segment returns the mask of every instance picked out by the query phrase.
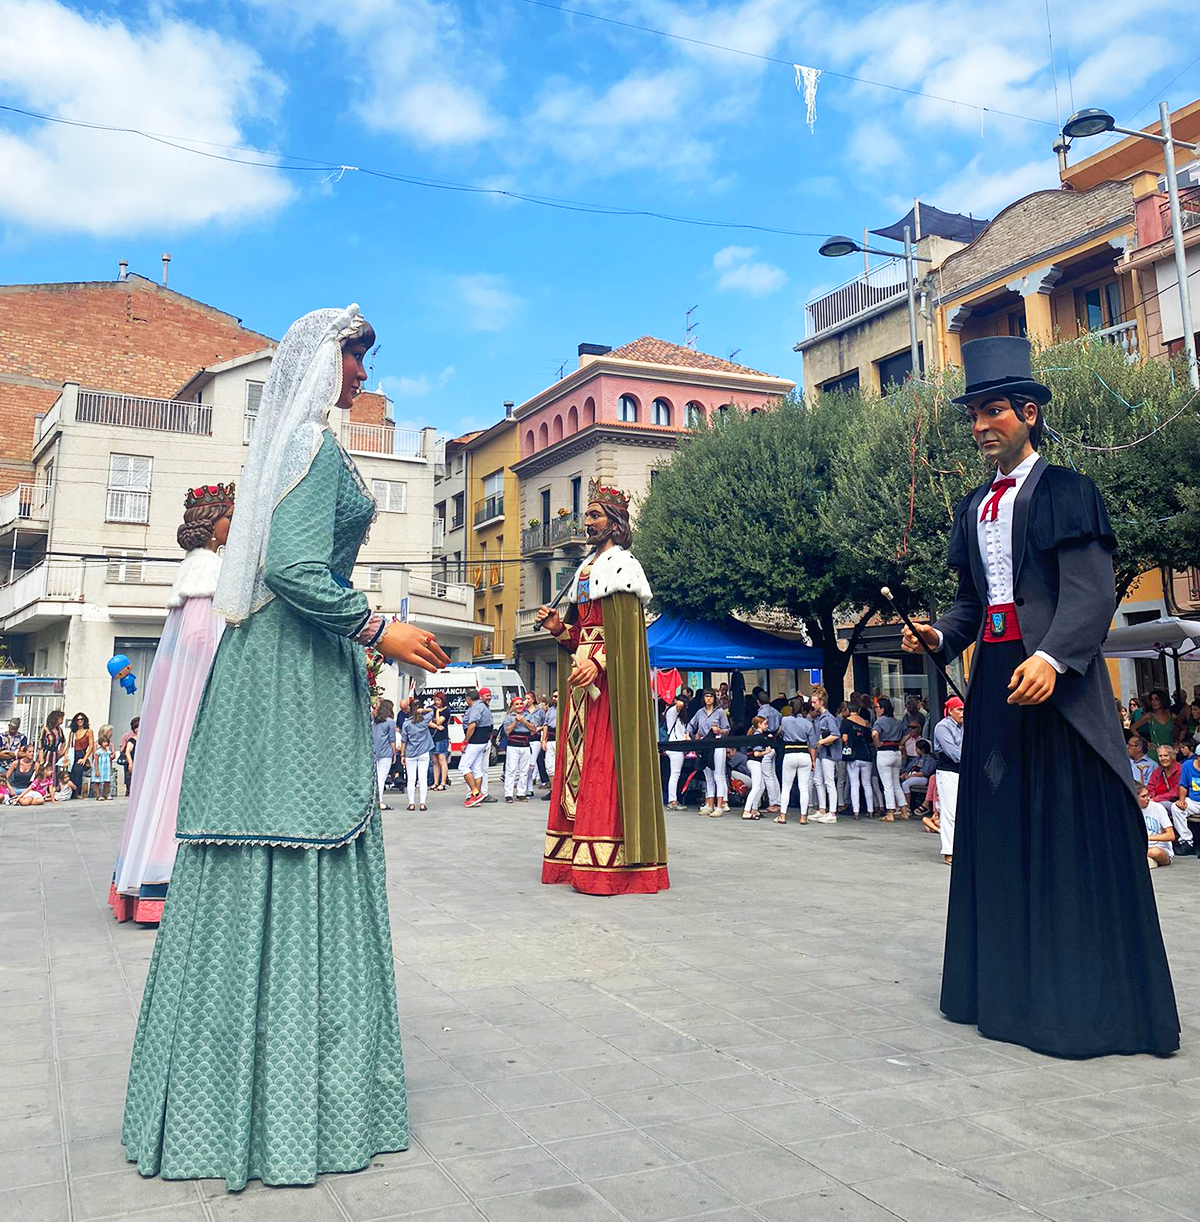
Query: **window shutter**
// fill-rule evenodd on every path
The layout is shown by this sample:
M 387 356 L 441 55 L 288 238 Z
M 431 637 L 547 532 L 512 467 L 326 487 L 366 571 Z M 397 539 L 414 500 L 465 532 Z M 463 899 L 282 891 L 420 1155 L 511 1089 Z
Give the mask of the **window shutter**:
M 107 564 L 105 581 L 109 583 L 143 583 L 144 577 L 143 552 L 133 551 L 126 549 L 106 549 L 110 558 Z
M 372 479 L 372 493 L 377 502 L 379 510 L 383 512 L 402 513 L 406 512 L 406 482 L 377 479 Z
M 264 383 L 259 381 L 252 381 L 248 380 L 245 384 L 245 414 L 250 415 L 257 415 L 260 406 Z

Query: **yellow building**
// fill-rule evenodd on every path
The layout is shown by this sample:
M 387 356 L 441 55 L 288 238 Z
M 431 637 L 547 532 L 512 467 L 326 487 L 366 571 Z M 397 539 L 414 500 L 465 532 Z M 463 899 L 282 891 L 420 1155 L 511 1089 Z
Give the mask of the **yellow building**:
M 465 551 L 467 581 L 475 586 L 475 618 L 478 623 L 492 626 L 493 632 L 476 637 L 474 653 L 476 660 L 512 660 L 520 577 L 520 500 L 518 480 L 511 468 L 521 456 L 516 422 L 508 417 L 471 438 L 463 447 L 466 459 L 466 499 L 468 510 Z

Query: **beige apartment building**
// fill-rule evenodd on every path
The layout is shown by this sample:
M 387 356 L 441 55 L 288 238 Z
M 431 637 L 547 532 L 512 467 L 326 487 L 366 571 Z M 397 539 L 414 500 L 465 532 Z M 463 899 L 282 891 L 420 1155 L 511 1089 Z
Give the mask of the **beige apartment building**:
M 0 591 L 0 630 L 14 663 L 28 673 L 65 677 L 65 709 L 86 711 L 94 726 L 108 720 L 122 730 L 138 711 L 166 612 L 165 604 L 181 554 L 175 538 L 189 486 L 239 479 L 273 350 L 269 347 L 200 369 L 171 398 L 145 397 L 64 383 L 56 400 L 35 422 L 30 474 L 0 499 L 0 547 L 6 564 Z M 334 413 L 334 426 L 378 501 L 378 513 L 352 578 L 377 610 L 402 616 L 433 630 L 448 648 L 470 651 L 474 635 L 472 586 L 435 578 L 430 561 L 443 524 L 434 517 L 433 474 L 443 455 L 433 429 L 398 431 L 387 418 L 384 397 L 364 394 L 351 412 Z M 105 663 L 115 652 L 129 655 L 138 678 L 138 694 L 129 697 L 109 678 Z M 47 709 L 33 703 L 17 710 L 27 724 L 38 722 Z M 386 671 L 385 693 L 398 695 L 399 675 Z

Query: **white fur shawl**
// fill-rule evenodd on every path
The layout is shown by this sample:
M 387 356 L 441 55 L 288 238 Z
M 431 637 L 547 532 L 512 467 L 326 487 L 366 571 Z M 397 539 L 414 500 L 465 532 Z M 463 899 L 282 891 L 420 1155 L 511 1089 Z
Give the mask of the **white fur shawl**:
M 221 567 L 221 559 L 218 554 L 202 547 L 187 552 L 178 569 L 167 604 L 168 609 L 178 607 L 187 599 L 198 597 L 212 597 L 215 592 Z
M 652 600 L 652 592 L 640 562 L 626 549 L 614 545 L 599 555 L 592 563 L 589 584 L 589 598 L 593 600 L 604 598 L 614 593 L 628 592 L 634 594 L 644 606 Z M 577 570 L 570 589 L 569 601 L 575 604 L 578 600 L 579 570 Z

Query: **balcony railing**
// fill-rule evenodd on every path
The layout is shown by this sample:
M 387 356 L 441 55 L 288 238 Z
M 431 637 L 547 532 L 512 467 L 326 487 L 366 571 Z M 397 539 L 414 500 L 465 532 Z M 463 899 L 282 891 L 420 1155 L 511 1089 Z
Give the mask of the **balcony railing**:
M 75 418 L 77 422 L 203 436 L 212 436 L 212 406 L 189 402 L 80 390 L 77 398 Z
M 551 546 L 550 539 L 551 524 L 547 522 L 524 528 L 521 533 L 521 548 L 523 555 L 547 549 Z
M 0 587 L 0 620 L 42 599 L 82 602 L 83 598 L 83 565 L 79 563 L 64 563 L 56 561 L 44 561 Z
M 108 489 L 106 507 L 106 521 L 124 523 L 145 524 L 149 522 L 150 492 Z
M 396 429 L 389 425 L 371 425 L 350 423 L 346 425 L 343 442 L 348 451 L 356 453 L 385 456 L 416 457 L 421 456 L 421 434 L 419 430 L 409 429 Z
M 37 421 L 35 443 L 40 441 L 58 425 L 61 417 L 61 409 L 60 404 L 57 400 L 49 411 L 40 417 Z
M 829 292 L 808 301 L 805 306 L 806 336 L 813 336 L 823 331 L 837 327 L 869 309 L 900 299 L 906 294 L 906 271 L 903 259 L 892 259 L 857 276 Z
M 445 542 L 446 524 L 444 518 L 435 518 L 433 521 L 433 533 L 432 546 L 434 550 L 442 548 Z
M 1181 225 L 1184 230 L 1200 226 L 1200 187 L 1189 187 L 1179 192 L 1180 214 Z M 1163 235 L 1169 236 L 1171 232 L 1170 202 L 1166 199 L 1159 207 Z
M 473 587 L 469 584 L 449 582 L 437 578 L 414 574 L 410 575 L 409 594 L 439 599 L 464 606 L 470 606 L 473 600 Z
M 476 504 L 473 521 L 474 526 L 478 527 L 484 523 L 504 518 L 504 501 L 503 492 L 486 497 Z
M 1092 338 L 1121 349 L 1124 353 L 1127 361 L 1133 363 L 1139 359 L 1139 344 L 1136 321 L 1129 321 L 1118 325 L 1094 331 L 1089 333 Z
M 534 623 L 538 608 L 521 608 L 516 612 L 516 636 L 522 636 L 532 635 L 534 631 Z
M 569 514 L 560 516 L 552 520 L 550 524 L 550 543 L 555 546 L 585 543 L 587 538 L 586 531 L 582 518 Z
M 21 483 L 0 497 L 0 531 L 12 525 L 19 525 L 25 523 L 41 523 L 47 520 L 50 488 L 44 483 Z

